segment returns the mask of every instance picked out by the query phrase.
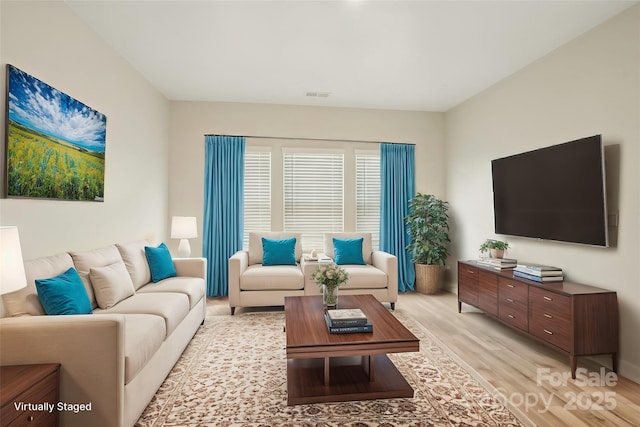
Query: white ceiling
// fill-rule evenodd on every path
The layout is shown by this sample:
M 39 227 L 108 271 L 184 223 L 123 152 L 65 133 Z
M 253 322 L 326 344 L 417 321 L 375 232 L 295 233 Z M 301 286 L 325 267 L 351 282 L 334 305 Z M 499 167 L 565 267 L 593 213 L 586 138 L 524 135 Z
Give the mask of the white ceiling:
M 65 0 L 71 9 L 150 82 L 170 100 L 218 101 L 431 111 L 446 111 L 636 3 L 627 1 L 366 1 L 205 1 L 114 1 Z M 329 97 L 307 97 L 306 92 L 329 92 Z

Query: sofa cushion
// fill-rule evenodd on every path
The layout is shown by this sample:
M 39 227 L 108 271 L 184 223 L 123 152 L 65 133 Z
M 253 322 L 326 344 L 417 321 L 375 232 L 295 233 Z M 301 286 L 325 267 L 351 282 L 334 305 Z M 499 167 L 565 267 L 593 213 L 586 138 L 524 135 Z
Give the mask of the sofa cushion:
M 240 290 L 297 290 L 304 289 L 304 277 L 300 266 L 273 266 L 251 265 L 244 272 L 240 277 Z
M 174 277 L 172 278 L 168 278 L 157 283 L 151 283 L 138 289 L 138 293 L 170 292 L 175 293 L 181 293 L 187 295 L 189 299 L 190 307 L 193 308 L 205 295 L 205 284 L 203 279 L 192 277 Z
M 175 277 L 177 274 L 171 255 L 167 247 L 163 242 L 157 247 L 145 246 L 145 253 L 149 266 L 151 274 L 151 281 L 155 283 L 161 280 L 171 277 Z
M 326 255 L 335 260 L 335 252 L 333 242 L 333 238 L 342 239 L 350 239 L 363 238 L 362 249 L 363 260 L 367 264 L 372 264 L 372 246 L 371 233 L 344 232 L 342 233 L 324 233 L 324 251 Z
M 249 232 L 249 246 L 248 250 L 249 256 L 249 265 L 258 264 L 263 264 L 263 253 L 262 238 L 265 237 L 271 239 L 288 239 L 294 237 L 296 238 L 295 251 L 295 258 L 297 262 L 302 257 L 301 234 L 297 233 L 283 232 Z
M 296 238 L 282 239 L 271 239 L 263 237 L 262 239 L 263 251 L 263 266 L 286 265 L 296 265 L 295 247 L 297 239 Z
M 46 314 L 39 300 L 35 284 L 35 279 L 41 279 L 48 278 L 62 274 L 70 268 L 74 267 L 73 260 L 68 253 L 61 254 L 25 261 L 24 264 L 27 283 L 26 287 L 18 291 L 3 295 L 2 298 L 5 308 L 5 315 L 10 316 L 37 315 L 42 315 Z
M 90 267 L 90 277 L 97 303 L 100 308 L 108 308 L 123 300 L 128 297 L 132 296 L 135 292 L 132 280 L 123 261 L 119 261 L 106 267 Z
M 130 275 L 135 289 L 138 289 L 151 281 L 151 276 L 149 267 L 144 248 L 150 244 L 146 239 L 132 242 L 115 244 L 118 249 Z
M 97 304 L 89 276 L 91 267 L 102 267 L 110 265 L 122 260 L 120 254 L 115 245 L 111 245 L 103 248 L 86 251 L 71 252 L 69 253 L 73 259 L 75 267 L 83 281 L 93 307 L 96 308 Z
M 124 336 L 125 346 L 125 384 L 129 383 L 147 363 L 151 359 L 162 344 L 166 335 L 165 322 L 163 318 L 157 315 L 139 314 L 127 314 L 125 317 L 125 332 Z
M 383 271 L 370 265 L 348 265 L 341 267 L 349 273 L 349 278 L 346 284 L 340 286 L 340 288 L 349 289 L 377 289 L 386 288 L 388 285 L 388 277 Z
M 345 265 L 350 264 L 361 265 L 365 264 L 362 251 L 363 242 L 363 238 L 345 239 L 332 238 L 334 248 L 335 258 L 335 263 L 339 265 Z
M 70 268 L 65 272 L 52 278 L 40 279 L 35 280 L 38 296 L 45 311 L 48 315 L 59 315 L 92 314 L 92 307 L 90 301 L 81 279 L 77 272 L 74 268 Z
M 169 336 L 188 314 L 190 308 L 188 295 L 180 293 L 161 293 L 138 293 L 122 301 L 108 309 L 97 309 L 93 312 L 97 314 L 107 313 L 130 314 L 151 314 L 160 316 L 165 320 L 166 336 Z

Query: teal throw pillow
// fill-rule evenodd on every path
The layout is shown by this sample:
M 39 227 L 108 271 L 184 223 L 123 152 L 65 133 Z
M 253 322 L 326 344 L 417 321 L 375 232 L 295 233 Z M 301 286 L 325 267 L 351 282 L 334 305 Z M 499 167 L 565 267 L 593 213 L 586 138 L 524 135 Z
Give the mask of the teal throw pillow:
M 357 265 L 365 265 L 362 253 L 363 238 L 345 239 L 341 239 L 333 238 L 334 251 L 335 255 L 335 263 L 339 265 L 344 265 L 348 264 Z
M 164 279 L 177 276 L 177 274 L 173 260 L 169 250 L 165 244 L 161 243 L 158 247 L 145 246 L 145 254 L 149 265 L 152 282 L 156 283 Z
M 287 239 L 270 239 L 262 237 L 263 253 L 263 266 L 286 265 L 296 265 L 295 249 L 296 241 L 295 237 Z
M 35 280 L 38 297 L 45 311 L 49 315 L 92 314 L 92 306 L 86 290 L 81 278 L 74 268 L 69 268 L 67 271 L 53 278 L 41 279 Z

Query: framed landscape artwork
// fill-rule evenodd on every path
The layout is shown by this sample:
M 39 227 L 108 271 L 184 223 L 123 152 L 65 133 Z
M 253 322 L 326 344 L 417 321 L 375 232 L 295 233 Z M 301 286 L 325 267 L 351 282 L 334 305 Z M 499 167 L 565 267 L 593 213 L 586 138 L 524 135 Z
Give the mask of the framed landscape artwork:
M 106 145 L 106 116 L 13 66 L 7 65 L 6 173 L 6 196 L 14 198 L 31 198 L 104 202 L 105 149 Z

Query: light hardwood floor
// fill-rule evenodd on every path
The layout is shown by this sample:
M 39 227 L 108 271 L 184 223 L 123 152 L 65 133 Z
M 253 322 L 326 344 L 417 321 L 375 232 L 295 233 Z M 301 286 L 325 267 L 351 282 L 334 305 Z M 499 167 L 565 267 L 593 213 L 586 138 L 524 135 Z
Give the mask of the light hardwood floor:
M 578 367 L 589 369 L 575 380 L 571 379 L 567 357 L 503 325 L 470 306 L 464 304 L 461 315 L 457 311 L 457 296 L 452 293 L 441 291 L 434 295 L 424 295 L 413 293 L 400 294 L 396 309 L 404 311 L 418 321 L 465 363 L 477 372 L 485 381 L 496 389 L 501 397 L 520 409 L 529 419 L 539 426 L 640 426 L 640 385 L 625 378 L 608 374 L 610 385 L 602 385 L 607 379 L 607 374 L 601 376 L 600 365 L 591 359 L 579 358 Z M 231 315 L 227 298 L 208 298 L 208 315 Z M 245 311 L 282 310 L 282 307 L 268 308 L 237 309 L 236 314 Z

